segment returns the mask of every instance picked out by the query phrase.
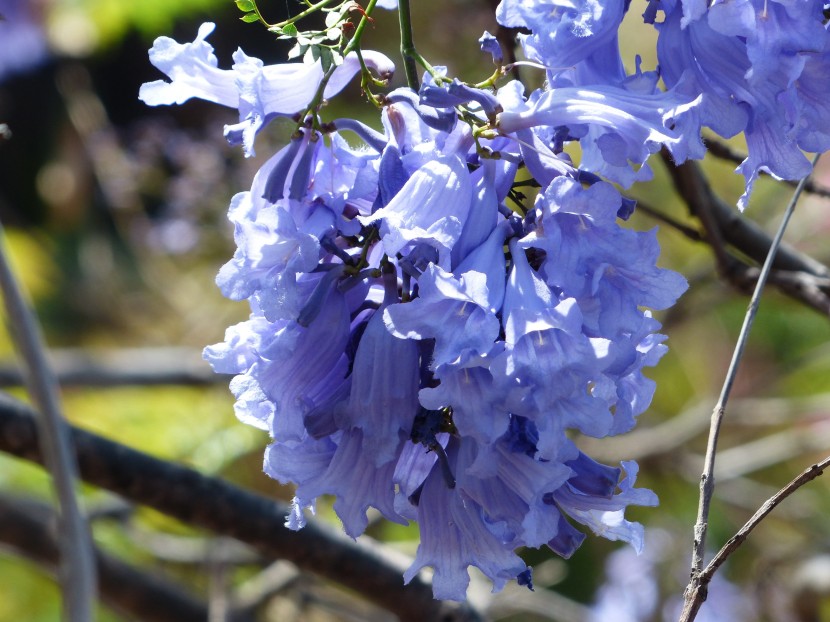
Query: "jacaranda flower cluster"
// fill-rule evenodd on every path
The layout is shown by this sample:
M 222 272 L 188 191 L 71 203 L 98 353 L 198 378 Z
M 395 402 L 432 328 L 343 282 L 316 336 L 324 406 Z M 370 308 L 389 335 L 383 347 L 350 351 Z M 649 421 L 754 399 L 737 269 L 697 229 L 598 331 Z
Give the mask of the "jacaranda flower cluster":
M 804 174 L 802 149 L 825 150 L 830 142 L 830 80 L 822 2 L 809 0 L 663 1 L 644 3 L 645 20 L 658 28 L 659 70 L 626 72 L 617 44 L 617 30 L 630 6 L 628 0 L 503 0 L 496 11 L 501 25 L 527 29 L 519 39 L 528 61 L 546 72 L 547 85 L 528 94 L 518 81 L 469 85 L 430 65 L 418 91 L 405 87 L 370 96 L 380 107 L 379 131 L 352 119 L 322 119 L 320 105 L 359 75 L 364 86 L 390 79 L 394 66 L 389 57 L 354 46 L 352 14 L 366 18 L 376 4 L 346 3 L 326 19 L 344 54 L 329 61 L 310 37 L 297 42 L 304 62 L 268 65 L 237 50 L 232 69 L 221 69 L 206 39 L 214 25 L 204 24 L 192 44 L 159 37 L 150 52 L 151 61 L 171 79 L 143 85 L 140 98 L 151 105 L 181 103 L 194 96 L 239 110 L 239 123 L 225 128 L 226 137 L 252 155 L 256 136 L 278 115 L 297 121 L 291 141 L 263 165 L 248 191 L 235 195 L 229 208 L 237 249 L 216 280 L 227 298 L 250 301 L 251 319 L 228 329 L 224 342 L 204 350 L 216 372 L 231 374 L 238 418 L 271 433 L 264 469 L 271 477 L 297 486 L 289 527 L 300 528 L 318 496 L 331 495 L 346 532 L 355 538 L 365 530 L 370 506 L 395 523 L 418 522 L 422 538 L 406 580 L 431 565 L 436 599 L 465 599 L 469 566 L 477 566 L 499 589 L 512 579 L 531 585 L 530 571 L 516 549 L 545 546 L 568 558 L 586 538 L 579 525 L 603 537 L 643 547 L 643 527 L 624 518 L 627 505 L 656 505 L 652 491 L 634 488 L 638 465 L 604 466 L 580 451 L 574 433 L 600 438 L 627 432 L 650 403 L 655 385 L 641 373 L 666 352 L 651 311 L 669 308 L 688 286 L 680 275 L 656 266 L 659 250 L 654 231 L 642 232 L 623 226 L 635 206 L 612 185 L 649 179 L 648 156 L 665 147 L 676 162 L 703 157 L 702 126 L 727 137 L 745 131 L 751 155 L 740 167 L 749 188 L 761 170 L 789 179 Z M 500 69 L 504 56 L 495 39 L 485 32 L 480 46 Z M 577 166 L 563 149 L 577 140 L 583 154 Z M 532 204 L 524 195 L 539 188 Z

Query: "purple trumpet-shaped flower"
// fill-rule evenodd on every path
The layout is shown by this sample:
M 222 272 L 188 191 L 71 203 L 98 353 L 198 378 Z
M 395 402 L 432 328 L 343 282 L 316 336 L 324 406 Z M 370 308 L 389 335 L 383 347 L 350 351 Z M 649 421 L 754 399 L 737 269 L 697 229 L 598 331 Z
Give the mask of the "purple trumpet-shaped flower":
M 546 547 L 567 558 L 585 538 L 578 525 L 640 547 L 643 530 L 623 517 L 627 505 L 655 503 L 653 492 L 633 488 L 637 465 L 623 462 L 622 469 L 597 464 L 578 449 L 578 434 L 602 437 L 627 431 L 650 402 L 655 385 L 641 373 L 666 351 L 649 310 L 669 307 L 686 287 L 682 277 L 656 267 L 658 248 L 654 236 L 619 227 L 633 207 L 601 175 L 625 185 L 648 176 L 647 157 L 665 145 L 678 161 L 701 155 L 699 75 L 673 76 L 668 92 L 657 92 L 658 73 L 624 74 L 617 49 L 616 29 L 627 7 L 623 0 L 503 0 L 498 9 L 502 23 L 532 30 L 522 41 L 528 56 L 547 65 L 548 87 L 525 96 L 522 84 L 511 82 L 494 93 L 453 79 L 425 78 L 420 94 L 403 88 L 381 96 L 383 133 L 353 119 L 325 120 L 321 98 L 336 94 L 365 65 L 383 78 L 393 69 L 387 57 L 363 50 L 325 75 L 321 63 L 268 65 L 237 50 L 232 69 L 220 69 L 207 38 L 214 26 L 205 23 L 191 44 L 158 38 L 150 58 L 170 79 L 142 86 L 141 97 L 150 104 L 180 103 L 194 96 L 239 110 L 240 123 L 225 128 L 226 137 L 252 155 L 255 136 L 274 116 L 307 113 L 287 144 L 260 168 L 249 191 L 236 195 L 229 210 L 237 250 L 216 278 L 224 295 L 251 305 L 251 318 L 227 330 L 224 342 L 205 348 L 205 357 L 217 372 L 231 374 L 236 416 L 272 435 L 263 466 L 268 475 L 297 487 L 288 527 L 301 528 L 320 495 L 334 495 L 334 509 L 352 538 L 364 532 L 372 506 L 392 522 L 418 521 L 422 541 L 405 580 L 431 565 L 436 598 L 464 599 L 470 565 L 480 568 L 498 590 L 511 580 L 531 586 L 530 570 L 516 552 L 519 547 Z M 744 23 L 740 5 L 717 35 L 739 40 L 748 59 L 722 71 L 770 77 L 770 66 L 756 56 L 764 49 L 792 55 L 786 71 L 820 80 L 824 67 L 794 50 L 816 34 L 737 33 Z M 803 124 L 824 114 L 823 87 L 809 83 L 786 91 L 780 105 Z M 691 30 L 707 11 L 687 1 L 687 28 Z M 522 185 L 541 187 L 532 210 L 524 204 Z M 579 139 L 583 160 L 576 165 L 563 149 Z M 484 35 L 481 47 L 503 62 L 496 40 Z M 761 118 L 748 139 L 760 139 L 771 125 Z M 776 7 L 776 23 L 787 25 L 795 15 Z M 363 144 L 342 138 L 351 131 Z
M 521 407 L 514 411 L 534 421 L 539 433 L 538 449 L 544 459 L 557 459 L 565 429 L 576 428 L 585 434 L 600 437 L 607 435 L 613 421 L 605 402 L 590 392 L 590 386 L 600 378 L 604 363 L 601 356 L 604 341 L 592 341 L 582 333 L 582 316 L 575 300 L 571 297 L 560 301 L 529 265 L 524 252 L 513 239 L 510 245 L 513 262 L 502 311 L 506 346 L 505 352 L 496 357 L 491 365 L 494 376 L 505 389 L 517 385 L 526 390 Z
M 559 489 L 574 473 L 564 461 L 540 459 L 531 452 L 515 447 L 515 434 L 521 427 L 511 426 L 499 440 L 488 447 L 465 441 L 461 447 L 458 466 L 458 488 L 467 496 L 473 499 L 485 510 L 488 524 L 492 526 L 499 525 L 498 533 L 508 545 L 538 548 L 546 544 L 559 533 L 559 514 L 546 503 L 546 496 L 551 491 Z M 562 445 L 569 445 L 569 441 L 562 437 Z M 569 448 L 563 448 L 560 454 L 569 453 Z
M 619 59 L 618 53 L 609 55 L 607 43 L 611 42 L 616 49 L 617 33 L 628 4 L 623 0 L 580 0 L 574 1 L 552 0 L 502 0 L 496 11 L 496 18 L 502 26 L 530 29 L 531 34 L 518 36 L 526 57 L 546 65 L 554 75 L 587 60 L 600 51 L 606 56 Z
M 413 421 L 419 409 L 418 399 L 420 363 L 417 343 L 410 339 L 402 339 L 392 335 L 384 326 L 384 310 L 398 301 L 396 275 L 393 266 L 387 264 L 384 275 L 385 295 L 383 305 L 372 315 L 363 332 L 353 360 L 350 398 L 338 408 L 334 418 L 339 429 L 360 428 L 363 432 L 363 446 L 380 467 L 396 457 L 396 450 L 401 439 L 409 437 Z
M 495 592 L 502 589 L 505 584 L 527 570 L 527 566 L 498 533 L 501 526 L 489 524 L 485 510 L 473 500 L 464 498 L 458 489 L 449 487 L 440 470 L 434 467 L 424 481 L 417 504 L 417 519 L 420 527 L 421 539 L 414 562 L 404 574 L 405 583 L 409 583 L 424 566 L 432 566 L 435 571 L 432 582 L 434 595 L 438 599 L 464 600 L 469 582 L 468 566 L 477 566 L 493 583 Z M 448 462 L 451 469 L 458 468 L 458 441 L 450 439 L 447 449 Z
M 426 82 L 422 85 L 420 93 L 420 102 L 429 106 L 443 108 L 467 104 L 473 102 L 477 104 L 488 119 L 494 119 L 495 115 L 501 111 L 501 105 L 496 97 L 492 92 L 482 89 L 471 87 L 462 83 L 458 79 L 454 79 L 450 84 L 440 86 L 430 82 Z
M 167 37 L 158 37 L 150 51 L 150 61 L 170 78 L 170 82 L 159 80 L 142 85 L 138 98 L 150 105 L 180 104 L 194 97 L 238 109 L 241 123 L 226 127 L 225 133 L 231 144 L 243 144 L 246 155 L 254 155 L 253 143 L 255 135 L 275 116 L 299 114 L 310 104 L 323 80 L 324 72 L 320 61 L 311 64 L 295 63 L 269 65 L 238 50 L 233 54 L 234 64 L 232 70 L 220 70 L 212 47 L 205 41 L 216 25 L 208 22 L 201 25 L 196 38 L 192 43 L 181 44 Z M 323 96 L 330 97 L 338 93 L 361 69 L 360 59 L 353 52 L 337 67 L 326 85 Z M 363 51 L 363 61 L 383 78 L 388 78 L 394 70 L 394 63 L 384 55 L 377 52 Z
M 419 152 L 416 157 L 425 161 L 409 178 L 392 200 L 385 206 L 369 216 L 360 216 L 359 219 L 365 226 L 381 220 L 380 229 L 385 252 L 392 256 L 411 248 L 415 243 L 423 243 L 434 247 L 439 255 L 439 265 L 449 268 L 450 262 L 450 253 L 460 235 L 469 210 L 472 190 L 469 173 L 463 159 L 454 153 L 427 159 L 426 154 Z
M 245 420 L 261 419 L 262 413 L 267 411 L 258 400 L 264 396 L 273 406 L 273 413 L 267 414 L 271 434 L 277 441 L 302 439 L 305 435 L 304 416 L 330 385 L 332 375 L 347 376 L 348 360 L 343 354 L 349 335 L 349 315 L 344 296 L 323 279 L 317 278 L 326 290 L 318 312 L 312 321 L 303 326 L 294 321 L 267 322 L 255 316 L 249 324 L 239 326 L 255 333 L 243 341 L 256 350 L 248 354 L 238 348 L 239 336 L 231 334 L 231 344 L 213 346 L 206 350 L 206 355 L 217 370 L 232 368 L 227 360 L 231 359 L 244 379 L 235 381 L 238 392 L 237 416 Z M 246 369 L 241 368 L 242 361 L 251 365 Z
M 510 133 L 529 128 L 544 127 L 567 127 L 575 135 L 581 137 L 580 143 L 584 152 L 581 168 L 602 175 L 627 186 L 635 181 L 648 179 L 651 173 L 644 162 L 663 145 L 670 150 L 676 161 L 702 157 L 704 150 L 699 134 L 700 125 L 697 113 L 698 100 L 678 92 L 642 93 L 615 86 L 594 86 L 590 88 L 566 87 L 534 93 L 527 103 L 511 108 L 505 107 L 505 111 L 498 115 L 497 124 L 502 131 Z M 640 166 L 639 171 L 633 170 L 632 166 Z
M 729 137 L 743 131 L 747 140 L 748 157 L 737 169 L 746 179 L 745 192 L 738 202 L 740 209 L 745 208 L 755 181 L 762 170 L 783 179 L 799 179 L 809 172 L 809 163 L 800 150 L 825 151 L 829 146 L 826 118 L 830 88 L 825 80 L 810 80 L 817 65 L 808 68 L 828 47 L 830 35 L 823 24 L 822 1 L 790 2 L 742 0 L 738 2 L 715 3 L 709 8 L 705 3 L 673 2 L 662 5 L 666 18 L 656 26 L 659 32 L 657 51 L 663 78 L 668 86 L 687 93 L 702 94 L 701 121 L 722 136 Z M 657 7 L 655 3 L 645 16 L 652 23 Z M 815 119 L 825 131 L 813 132 L 811 124 Z M 822 115 L 813 114 L 820 108 Z
M 406 520 L 396 512 L 394 505 L 395 488 L 393 482 L 394 460 L 378 466 L 371 452 L 364 444 L 364 432 L 358 429 L 341 431 L 335 435 L 318 440 L 307 437 L 301 441 L 276 442 L 269 446 L 265 459 L 265 472 L 284 483 L 293 483 L 298 486 L 291 513 L 288 518 L 287 527 L 297 530 L 305 524 L 304 509 L 309 508 L 313 509 L 316 498 L 326 494 L 336 495 L 334 509 L 341 521 L 347 534 L 355 538 L 364 532 L 368 523 L 366 512 L 369 507 L 375 507 L 389 520 L 406 525 Z
M 508 228 L 505 223 L 495 228 L 487 240 L 470 254 L 457 268 L 457 276 L 446 272 L 434 264 L 430 264 L 418 280 L 419 297 L 409 303 L 389 306 L 385 311 L 384 317 L 388 330 L 397 337 L 422 340 L 435 339 L 431 368 L 440 375 L 444 366 L 464 367 L 469 360 L 490 353 L 499 334 L 499 321 L 496 316 L 501 307 L 504 294 L 504 279 L 505 261 L 502 249 Z
M 215 24 L 208 22 L 200 26 L 195 40 L 191 43 L 181 44 L 168 37 L 160 37 L 156 39 L 150 51 L 150 62 L 170 78 L 170 83 L 160 80 L 143 84 L 139 92 L 139 98 L 148 105 L 181 104 L 194 97 L 229 107 L 237 107 L 239 103 L 239 96 L 235 81 L 235 73 L 231 70 L 218 69 L 218 61 L 213 52 L 213 48 L 205 39 L 215 28 Z
M 622 463 L 626 476 L 619 484 L 620 493 L 614 494 L 614 485 L 610 486 L 610 490 L 604 495 L 585 488 L 600 478 L 607 480 L 606 467 L 589 460 L 581 460 L 578 467 L 574 461 L 568 464 L 576 469 L 573 478 L 558 490 L 548 496 L 547 502 L 558 507 L 572 519 L 588 527 L 596 534 L 610 540 L 620 540 L 630 543 L 639 554 L 643 548 L 643 526 L 624 519 L 624 509 L 629 505 L 657 506 L 657 496 L 650 490 L 633 488 L 638 470 L 636 463 L 627 460 Z
M 685 279 L 676 273 L 655 266 L 660 249 L 653 232 L 636 232 L 621 228 L 616 221 L 621 202 L 620 194 L 608 183 L 597 183 L 586 189 L 572 179 L 559 177 L 537 198 L 535 230 L 521 240 L 523 248 L 535 248 L 545 252 L 542 270 L 546 283 L 578 301 L 588 335 L 613 339 L 622 333 L 632 332 L 640 327 L 643 307 L 660 310 L 670 307 L 687 288 Z
M 481 51 L 490 54 L 494 64 L 501 65 L 503 61 L 503 52 L 497 38 L 486 30 L 484 32 L 477 42 L 479 42 Z
M 472 356 L 486 354 L 491 350 L 499 332 L 499 323 L 488 303 L 488 292 L 485 274 L 470 271 L 457 278 L 431 263 L 419 281 L 419 298 L 405 304 L 393 305 L 385 310 L 384 319 L 389 330 L 398 337 L 406 339 L 436 339 L 433 364 L 435 370 L 444 365 L 461 365 Z

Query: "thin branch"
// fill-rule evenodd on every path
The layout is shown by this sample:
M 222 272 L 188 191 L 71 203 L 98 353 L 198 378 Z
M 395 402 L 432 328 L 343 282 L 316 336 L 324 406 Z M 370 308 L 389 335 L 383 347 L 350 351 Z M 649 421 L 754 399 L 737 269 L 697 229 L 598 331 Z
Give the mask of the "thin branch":
M 735 552 L 746 540 L 749 535 L 762 520 L 785 499 L 802 486 L 821 475 L 830 465 L 830 456 L 821 461 L 809 467 L 764 503 L 756 512 L 719 551 L 710 562 L 705 569 L 695 576 L 687 589 L 686 601 L 680 622 L 693 620 L 706 598 L 708 585 L 715 573 L 731 554 Z
M 830 465 L 830 456 L 823 460 L 810 466 L 764 503 L 734 536 L 720 549 L 701 574 L 701 581 L 710 581 L 713 575 L 732 553 L 740 547 L 754 528 L 785 499 L 794 493 L 797 489 L 821 475 Z
M 114 557 L 95 549 L 94 556 L 97 563 L 101 597 L 103 603 L 126 617 L 152 622 L 202 622 L 207 619 L 207 607 L 197 599 L 158 575 L 145 573 Z M 53 535 L 52 526 L 56 519 L 55 515 L 45 504 L 29 499 L 14 499 L 5 495 L 0 495 L 0 542 L 25 557 L 43 566 L 50 571 L 54 571 L 59 562 L 59 550 Z
M 300 568 L 327 578 L 350 588 L 397 615 L 403 622 L 429 620 L 452 622 L 482 620 L 481 615 L 471 605 L 434 601 L 430 583 L 418 576 L 407 586 L 403 585 L 402 574 L 409 560 L 365 536 L 356 542 L 330 527 L 314 521 L 298 532 L 289 531 L 284 524 L 289 508 L 283 504 L 246 491 L 222 480 L 205 476 L 191 469 L 156 458 L 73 426 L 71 431 L 75 444 L 81 475 L 86 482 L 112 491 L 137 503 L 144 504 L 188 524 L 245 542 L 270 559 L 288 559 Z M 38 444 L 33 412 L 29 407 L 0 392 L 0 450 L 42 464 L 43 456 Z
M 34 316 L 27 306 L 6 258 L 6 253 L 0 244 L 0 283 L 12 336 L 24 362 L 29 393 L 39 412 L 37 420 L 39 430 L 40 450 L 52 479 L 59 505 L 59 536 L 61 559 L 59 574 L 65 617 L 74 622 L 85 622 L 93 619 L 96 596 L 96 571 L 89 528 L 80 510 L 75 488 L 78 470 L 67 425 L 61 413 L 57 382 L 46 360 L 43 342 Z M 4 238 L 5 233 L 0 223 L 0 239 Z
M 91 354 L 87 351 L 73 349 L 53 350 L 50 354 L 50 362 L 59 383 L 62 387 L 73 386 L 98 387 L 175 385 L 180 386 L 204 386 L 227 383 L 227 377 L 213 373 L 197 351 L 186 348 L 128 348 Z M 24 380 L 22 372 L 11 364 L 0 362 L 0 387 L 22 386 Z
M 749 334 L 760 304 L 761 295 L 774 262 L 776 253 L 807 180 L 807 175 L 797 187 L 785 211 L 760 274 L 744 320 L 724 382 L 718 402 L 713 410 L 704 467 L 700 483 L 700 502 L 694 532 L 691 579 L 686 591 L 684 610 L 680 618 L 681 622 L 689 622 L 694 619 L 691 609 L 695 600 L 695 593 L 700 593 L 692 588 L 703 567 L 703 559 L 710 506 L 714 490 L 714 469 L 718 438 L 727 403 L 748 338 Z M 814 167 L 820 156 L 816 155 L 812 163 Z M 701 596 L 705 600 L 705 592 Z
M 770 273 L 768 282 L 788 296 L 815 309 L 825 315 L 830 315 L 830 277 L 817 275 L 810 272 L 779 269 L 775 269 Z M 753 289 L 760 274 L 760 269 L 742 260 L 723 246 L 719 231 L 717 239 L 721 240 L 720 246 L 721 252 L 716 254 L 721 275 L 742 292 L 748 292 Z M 697 230 L 684 224 L 643 202 L 638 200 L 636 209 L 676 230 L 692 241 L 708 243 L 709 239 Z M 709 219 L 709 226 L 718 229 L 718 219 Z
M 676 230 L 689 239 L 696 242 L 706 242 L 705 236 L 696 229 L 685 224 L 660 211 L 644 201 L 637 199 L 637 211 L 642 212 Z

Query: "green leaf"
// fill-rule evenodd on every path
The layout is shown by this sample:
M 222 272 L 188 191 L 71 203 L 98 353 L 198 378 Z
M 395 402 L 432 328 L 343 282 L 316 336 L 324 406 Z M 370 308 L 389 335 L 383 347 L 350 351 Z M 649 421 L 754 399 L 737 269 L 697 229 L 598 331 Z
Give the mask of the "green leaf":
M 256 7 L 253 1 L 249 0 L 235 0 L 235 4 L 242 12 L 246 13 L 254 11 Z
M 297 28 L 294 23 L 290 23 L 282 28 L 282 34 L 291 37 L 297 36 L 298 32 Z
M 288 60 L 299 57 L 305 53 L 305 48 L 298 43 L 291 48 L 292 49 L 288 52 L 287 56 Z
M 327 72 L 334 62 L 334 60 L 331 49 L 327 47 L 319 47 L 319 55 L 323 71 Z
M 240 18 L 243 22 L 250 23 L 251 23 L 255 22 L 259 20 L 259 18 L 256 13 L 247 13 Z

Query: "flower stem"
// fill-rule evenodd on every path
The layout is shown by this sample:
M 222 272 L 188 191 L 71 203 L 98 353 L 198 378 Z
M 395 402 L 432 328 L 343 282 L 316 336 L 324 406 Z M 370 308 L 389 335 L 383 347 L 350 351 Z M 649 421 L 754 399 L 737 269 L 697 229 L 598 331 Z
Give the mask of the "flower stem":
M 409 0 L 399 0 L 398 5 L 399 25 L 401 40 L 401 45 L 400 49 L 403 59 L 404 68 L 408 86 L 414 91 L 419 91 L 419 79 L 418 79 L 416 62 L 419 57 L 414 45 Z
M 309 8 L 286 20 L 272 26 L 274 28 L 278 28 L 293 24 L 302 19 L 310 15 L 329 4 L 330 4 L 335 0 L 322 0 L 319 2 L 309 6 Z M 256 15 L 259 15 L 258 10 Z
M 360 40 L 367 23 L 371 20 L 371 14 L 378 0 L 369 0 L 362 17 L 356 28 L 352 37 L 342 50 L 342 55 L 344 58 L 350 53 L 354 51 L 359 51 Z M 302 114 L 301 121 L 310 114 L 314 115 L 313 125 L 317 128 L 317 123 L 316 112 L 322 103 L 326 87 L 338 65 L 332 63 L 323 76 L 314 97 L 307 108 L 306 113 Z M 360 64 L 365 68 L 365 63 Z

